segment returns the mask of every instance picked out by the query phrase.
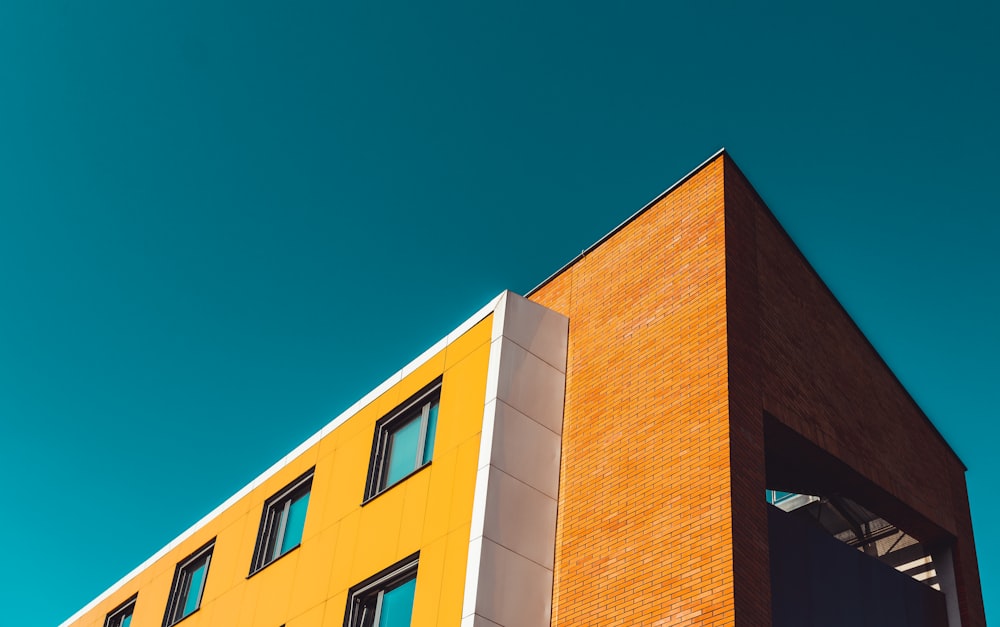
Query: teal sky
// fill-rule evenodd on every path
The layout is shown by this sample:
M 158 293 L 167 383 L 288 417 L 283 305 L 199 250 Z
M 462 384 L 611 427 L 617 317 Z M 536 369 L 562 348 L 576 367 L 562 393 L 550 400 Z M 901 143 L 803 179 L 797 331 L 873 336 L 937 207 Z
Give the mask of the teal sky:
M 1000 507 L 994 493 L 1000 474 L 998 409 L 1000 188 L 997 184 L 1000 136 L 1000 3 L 839 2 L 835 3 L 531 3 L 158 0 L 6 0 L 0 4 L 0 464 L 7 507 L 0 524 L 6 547 L 0 590 L 4 624 L 55 626 L 507 287 L 523 294 L 722 146 L 726 147 L 818 271 L 966 464 L 987 613 L 1000 621 Z

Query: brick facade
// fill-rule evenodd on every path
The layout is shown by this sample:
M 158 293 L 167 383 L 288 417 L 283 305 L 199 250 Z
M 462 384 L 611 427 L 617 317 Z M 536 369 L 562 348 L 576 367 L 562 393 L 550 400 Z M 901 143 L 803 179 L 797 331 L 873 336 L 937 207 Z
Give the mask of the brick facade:
M 723 161 L 714 161 L 536 292 L 532 299 L 569 317 L 570 331 L 552 625 L 730 625 L 734 624 L 733 559 L 726 309 L 726 278 Z
M 536 290 L 530 298 L 569 317 L 570 328 L 552 625 L 769 625 L 771 621 L 767 508 L 762 494 L 772 481 L 801 482 L 797 487 L 841 490 L 892 519 L 899 527 L 925 542 L 953 542 L 963 626 L 985 626 L 963 466 L 803 257 L 726 153 L 720 153 Z

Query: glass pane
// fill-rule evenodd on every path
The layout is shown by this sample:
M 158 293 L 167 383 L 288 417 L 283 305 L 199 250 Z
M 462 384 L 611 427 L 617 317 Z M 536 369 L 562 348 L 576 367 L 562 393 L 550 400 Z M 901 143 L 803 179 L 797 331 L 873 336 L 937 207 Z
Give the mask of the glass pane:
M 281 555 L 301 543 L 306 513 L 310 495 L 307 493 L 291 503 L 287 518 L 284 537 L 281 542 Z
M 132 614 L 128 614 L 128 615 L 124 617 L 121 623 L 121 627 L 130 627 L 132 618 Z
M 415 577 L 395 588 L 384 593 L 378 627 L 410 627 L 412 610 L 415 588 Z
M 290 503 L 286 502 L 276 504 L 268 514 L 272 521 L 271 526 L 268 531 L 269 535 L 266 541 L 269 553 L 266 564 L 282 555 L 282 538 L 287 521 L 288 511 L 290 508 Z
M 420 426 L 420 416 L 418 415 L 398 429 L 389 436 L 388 451 L 384 487 L 388 487 L 416 469 L 416 452 L 418 443 Z
M 796 495 L 794 493 L 779 491 L 773 491 L 773 503 L 777 503 L 792 497 Z
M 187 592 L 184 606 L 182 616 L 186 616 L 198 608 L 200 603 L 200 594 L 204 579 L 207 564 L 203 564 L 192 572 Z
M 439 403 L 435 401 L 430 408 L 427 426 L 427 432 L 425 438 L 425 444 L 422 463 L 425 464 L 431 461 L 433 452 L 433 447 L 435 439 L 436 427 Z

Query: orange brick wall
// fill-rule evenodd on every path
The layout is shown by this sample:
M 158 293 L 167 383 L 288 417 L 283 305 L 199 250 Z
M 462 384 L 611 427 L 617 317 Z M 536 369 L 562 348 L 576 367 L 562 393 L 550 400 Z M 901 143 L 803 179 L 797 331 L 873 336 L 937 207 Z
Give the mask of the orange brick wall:
M 569 317 L 570 331 L 552 622 L 554 626 L 605 625 L 733 625 L 735 618 L 730 482 L 730 446 L 727 351 L 725 221 L 723 202 L 723 159 L 712 161 L 617 233 L 537 291 L 530 298 Z
M 775 420 L 811 443 L 829 462 L 827 478 L 849 488 L 860 503 L 879 503 L 882 514 L 923 541 L 955 540 L 954 551 L 963 625 L 985 626 L 963 466 L 791 241 L 731 159 L 723 152 L 533 293 L 530 298 L 569 317 L 570 325 L 552 625 L 708 625 L 770 626 L 771 621 L 765 454 L 767 426 Z

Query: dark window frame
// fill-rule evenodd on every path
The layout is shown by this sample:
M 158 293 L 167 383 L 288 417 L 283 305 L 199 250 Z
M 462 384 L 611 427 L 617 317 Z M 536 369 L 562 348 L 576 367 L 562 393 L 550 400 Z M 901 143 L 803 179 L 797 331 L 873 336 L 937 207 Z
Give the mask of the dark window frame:
M 121 627 L 125 618 L 134 615 L 134 611 L 138 594 L 137 593 L 107 614 L 103 627 Z
M 443 377 L 439 376 L 395 408 L 376 423 L 363 504 L 369 501 L 392 487 L 401 483 L 410 475 L 429 465 L 432 461 L 423 462 L 428 431 L 429 409 L 436 401 L 440 409 L 440 402 Z M 390 436 L 419 415 L 422 420 L 415 457 L 415 465 L 412 471 L 392 483 L 388 483 L 388 461 Z
M 348 593 L 348 604 L 345 612 L 344 627 L 374 627 L 379 619 L 378 612 L 381 606 L 381 600 L 385 593 L 394 589 L 410 581 L 416 579 L 419 561 L 419 551 L 418 551 L 367 579 L 351 588 Z
M 287 517 L 291 504 L 306 495 L 310 494 L 316 467 L 312 467 L 270 498 L 264 504 L 258 533 L 248 578 L 300 546 L 301 542 L 283 552 L 278 552 L 285 537 Z
M 210 569 L 211 560 L 216 539 L 214 538 L 177 564 L 163 621 L 163 627 L 169 627 L 180 622 L 185 618 L 197 612 L 200 608 Z M 191 575 L 201 567 L 204 562 L 205 571 L 199 588 L 197 592 L 197 606 L 190 612 L 186 614 L 182 613 L 189 597 Z

